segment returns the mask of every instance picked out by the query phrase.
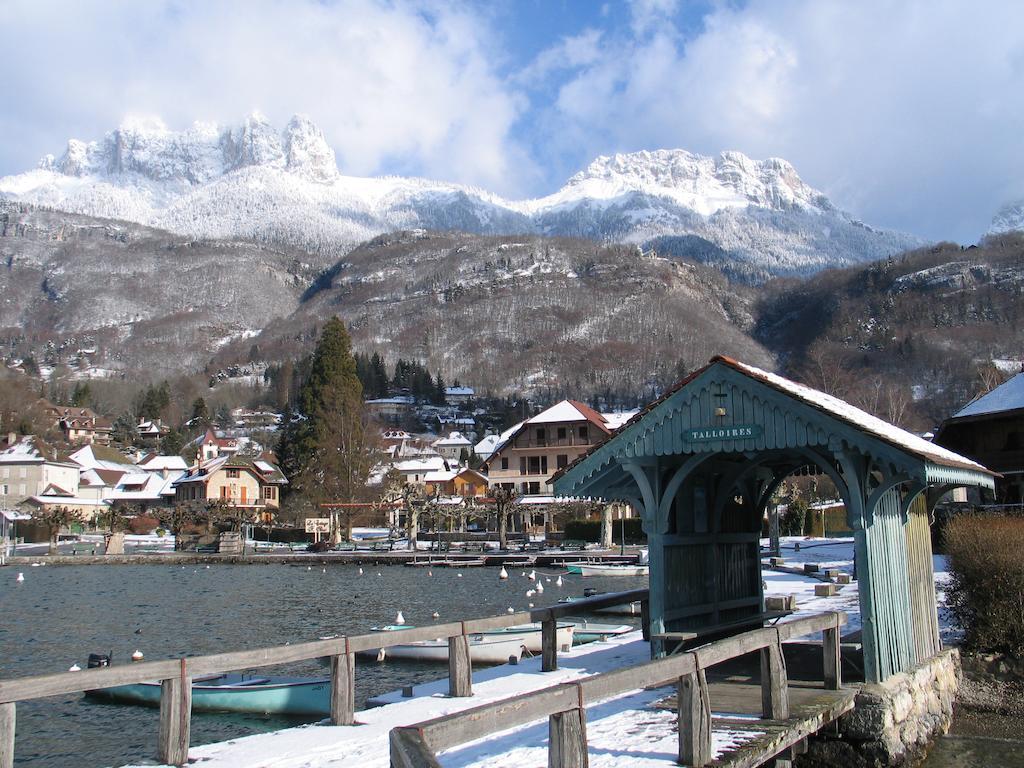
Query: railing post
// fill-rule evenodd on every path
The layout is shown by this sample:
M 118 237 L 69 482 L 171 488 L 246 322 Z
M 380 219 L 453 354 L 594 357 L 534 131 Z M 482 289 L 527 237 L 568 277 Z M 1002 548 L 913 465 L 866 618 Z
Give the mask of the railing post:
M 558 666 L 557 629 L 557 621 L 549 611 L 548 617 L 542 621 L 542 671 L 546 672 L 557 670 Z
M 776 628 L 774 641 L 760 650 L 761 658 L 761 676 L 762 714 L 764 718 L 778 720 L 789 718 L 788 685 L 787 672 L 782 649 L 781 638 Z
M 589 768 L 588 756 L 585 712 L 582 689 L 576 686 L 579 698 L 579 707 L 550 715 L 549 720 L 549 737 L 548 768 Z
M 160 714 L 159 719 L 158 758 L 161 763 L 180 766 L 187 762 L 190 737 L 190 725 L 192 692 L 191 685 L 192 681 L 186 670 L 186 659 L 180 659 L 180 676 L 161 681 Z
M 355 697 L 355 655 L 349 651 L 349 638 L 345 637 L 345 653 L 330 656 L 331 683 L 330 702 L 330 720 L 333 725 L 354 725 Z
M 421 732 L 414 727 L 396 727 L 389 732 L 389 742 L 390 764 L 391 768 L 440 768 L 440 765 L 432 751 L 425 741 Z
M 678 762 L 685 765 L 699 768 L 710 762 L 713 756 L 712 749 L 711 711 L 709 694 L 704 670 L 697 668 L 694 672 L 679 678 L 677 688 L 679 743 Z
M 839 690 L 842 685 L 841 656 L 839 622 L 839 615 L 834 613 L 835 625 L 823 631 L 823 641 L 824 673 L 823 678 L 825 690 Z
M 649 600 L 641 600 L 641 620 L 642 638 L 646 641 L 650 641 L 650 605 Z
M 465 633 L 465 625 L 463 621 L 461 634 L 448 638 L 449 652 L 449 695 L 453 697 L 467 697 L 472 696 L 472 671 L 468 637 Z
M 13 768 L 16 724 L 16 706 L 14 702 L 0 704 L 0 768 Z

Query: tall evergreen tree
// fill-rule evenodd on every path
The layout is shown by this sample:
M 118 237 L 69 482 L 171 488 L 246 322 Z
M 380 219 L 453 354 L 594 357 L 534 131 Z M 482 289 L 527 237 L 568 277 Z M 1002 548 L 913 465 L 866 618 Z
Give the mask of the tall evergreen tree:
M 294 458 L 288 457 L 294 473 L 293 488 L 312 504 L 334 501 L 349 503 L 362 500 L 366 494 L 366 479 L 372 464 L 372 451 L 364 430 L 362 388 L 351 351 L 350 337 L 342 321 L 335 317 L 325 325 L 312 358 L 308 375 L 298 396 L 303 418 L 298 422 L 292 435 L 292 444 L 289 448 Z

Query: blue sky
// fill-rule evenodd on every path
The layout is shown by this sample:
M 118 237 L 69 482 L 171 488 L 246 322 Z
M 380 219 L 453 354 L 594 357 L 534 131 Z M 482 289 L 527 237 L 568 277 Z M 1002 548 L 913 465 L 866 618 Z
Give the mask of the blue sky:
M 306 113 L 325 131 L 344 174 L 414 174 L 478 185 L 512 198 L 550 193 L 599 154 L 678 147 L 707 154 L 736 149 L 756 158 L 782 156 L 836 204 L 873 225 L 900 229 L 931 238 L 975 242 L 1001 204 L 1024 197 L 1024 3 L 939 0 L 751 0 L 740 2 L 529 0 L 459 3 L 442 0 L 177 0 L 6 1 L 0 33 L 0 71 L 4 71 L 4 106 L 0 113 L 0 175 L 25 171 L 47 153 L 60 154 L 68 138 L 97 139 L 127 118 L 158 116 L 171 128 L 187 128 L 195 119 L 234 125 L 255 109 L 280 126 L 294 113 Z

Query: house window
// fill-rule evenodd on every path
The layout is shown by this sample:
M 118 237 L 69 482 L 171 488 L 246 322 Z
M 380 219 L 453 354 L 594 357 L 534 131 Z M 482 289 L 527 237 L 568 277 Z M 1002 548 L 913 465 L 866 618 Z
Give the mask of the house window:
M 579 435 L 580 439 L 585 441 L 589 439 L 589 433 L 588 426 L 584 425 L 579 427 Z
M 502 457 L 501 460 L 500 468 L 503 470 L 508 470 L 509 466 L 509 462 L 507 457 Z
M 520 457 L 520 474 L 523 475 L 527 474 L 527 457 Z
M 536 436 L 537 444 L 541 446 L 545 445 L 546 441 L 546 430 L 543 428 L 537 428 L 536 432 Z
M 230 498 L 230 491 L 228 486 L 220 486 L 220 492 L 221 490 L 220 496 L 222 499 L 226 499 Z
M 237 468 L 229 468 L 226 470 L 228 478 L 240 478 L 240 470 Z
M 567 431 L 565 427 L 557 427 L 557 437 L 559 441 L 564 441 L 567 437 Z
M 19 478 L 23 479 L 27 477 L 27 467 L 20 467 Z
M 561 469 L 567 466 L 568 462 L 568 456 L 564 454 L 560 454 L 556 456 L 556 465 L 557 469 Z
M 528 483 L 528 493 L 535 495 L 540 493 L 540 483 L 536 481 Z
M 537 456 L 528 457 L 528 474 L 541 474 L 541 457 Z
M 272 500 L 276 498 L 276 490 L 274 486 L 263 486 L 263 498 L 268 500 Z

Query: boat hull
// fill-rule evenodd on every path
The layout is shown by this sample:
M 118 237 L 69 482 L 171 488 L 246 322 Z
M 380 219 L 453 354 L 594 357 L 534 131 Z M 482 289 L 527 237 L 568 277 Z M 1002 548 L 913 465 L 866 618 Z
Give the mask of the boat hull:
M 643 565 L 626 565 L 592 564 L 577 563 L 568 566 L 568 572 L 586 577 L 601 576 L 619 576 L 634 577 L 647 576 L 649 572 L 649 566 Z
M 490 637 L 506 637 L 511 634 L 522 637 L 527 651 L 535 654 L 542 652 L 542 626 L 539 621 L 531 624 L 511 626 L 503 629 L 485 631 L 481 634 Z M 564 651 L 569 649 L 574 643 L 574 627 L 571 623 L 558 623 L 556 633 L 556 643 L 558 648 Z
M 476 664 L 503 664 L 508 662 L 510 658 L 520 659 L 527 646 L 525 638 L 519 635 L 497 637 L 481 635 L 472 635 L 469 642 L 470 660 Z M 381 649 L 371 649 L 356 653 L 360 656 L 387 660 L 394 659 L 439 662 L 447 662 L 449 648 L 447 638 L 392 646 Z
M 218 684 L 194 683 L 192 687 L 192 710 L 197 711 L 211 711 L 290 715 L 330 715 L 330 679 L 275 678 L 259 678 L 269 681 L 265 684 L 238 685 L 246 680 L 240 676 L 225 676 Z M 87 691 L 88 697 L 123 703 L 159 707 L 161 691 L 160 682 L 146 682 L 137 684 Z

